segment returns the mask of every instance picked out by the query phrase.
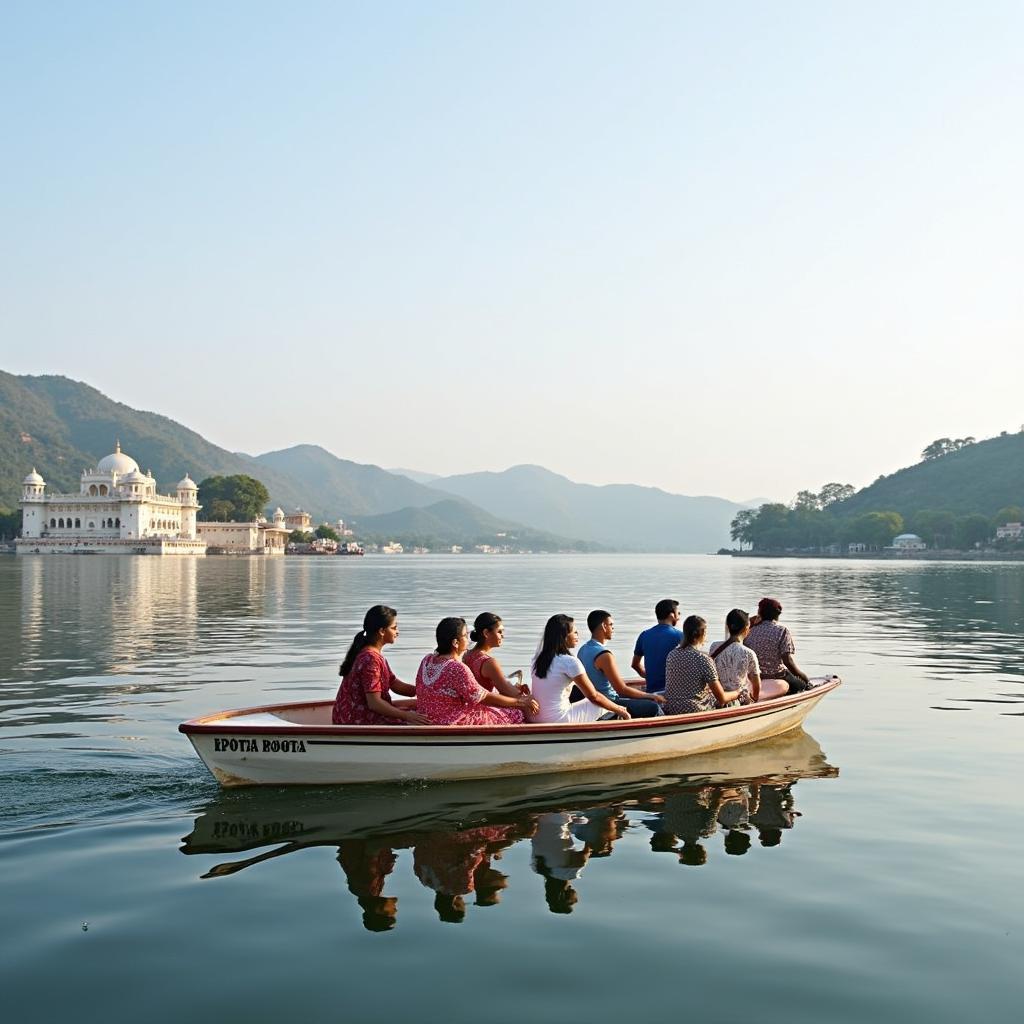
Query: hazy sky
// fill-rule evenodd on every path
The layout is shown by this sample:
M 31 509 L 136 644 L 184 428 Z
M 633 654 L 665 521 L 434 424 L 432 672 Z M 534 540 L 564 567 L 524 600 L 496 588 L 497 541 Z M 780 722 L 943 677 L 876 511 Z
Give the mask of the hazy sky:
M 0 368 L 14 373 L 59 373 L 89 382 L 114 399 L 177 419 L 224 447 L 254 453 L 310 441 L 356 461 L 450 473 L 535 462 L 587 483 L 630 481 L 690 494 L 784 498 L 832 479 L 862 485 L 915 459 L 936 436 L 983 436 L 1021 428 L 1024 306 L 1024 3 L 591 3 L 5 3 L 0 24 Z

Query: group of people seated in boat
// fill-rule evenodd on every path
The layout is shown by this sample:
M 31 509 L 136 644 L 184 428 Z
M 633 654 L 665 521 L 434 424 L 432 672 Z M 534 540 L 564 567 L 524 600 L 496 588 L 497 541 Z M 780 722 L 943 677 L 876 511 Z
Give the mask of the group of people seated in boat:
M 790 631 L 778 622 L 783 606 L 775 597 L 760 600 L 755 617 L 735 608 L 726 617 L 726 637 L 703 652 L 708 623 L 699 615 L 688 615 L 679 630 L 679 602 L 669 599 L 659 601 L 654 611 L 658 622 L 637 637 L 631 668 L 641 677 L 632 683 L 623 680 L 608 644 L 614 634 L 614 617 L 601 608 L 586 617 L 591 638 L 581 645 L 574 620 L 566 614 L 553 615 L 546 623 L 541 644 L 533 660 L 530 686 L 508 679 L 493 652 L 503 644 L 504 628 L 500 617 L 488 611 L 477 616 L 471 630 L 460 617 L 446 617 L 436 625 L 436 650 L 422 659 L 413 685 L 396 678 L 382 652 L 399 634 L 396 610 L 380 604 L 370 608 L 340 667 L 341 680 L 331 718 L 335 724 L 376 725 L 453 725 L 498 726 L 532 723 L 578 724 L 606 720 L 684 714 L 767 700 L 806 689 L 812 684 L 794 660 L 795 646 Z

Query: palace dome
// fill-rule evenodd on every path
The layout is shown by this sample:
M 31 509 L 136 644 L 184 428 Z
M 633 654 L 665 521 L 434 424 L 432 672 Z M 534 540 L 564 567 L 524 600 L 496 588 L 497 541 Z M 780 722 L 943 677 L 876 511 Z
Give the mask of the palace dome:
M 115 448 L 115 452 L 108 455 L 99 462 L 97 468 L 101 473 L 115 473 L 122 475 L 139 471 L 139 466 L 133 459 L 122 452 L 118 441 Z
M 197 490 L 197 485 L 190 477 L 187 472 L 185 476 L 181 481 L 178 482 L 177 487 L 178 490 Z
M 44 485 L 45 483 L 44 478 L 33 468 L 31 472 L 23 481 L 23 485 Z
M 129 472 L 121 476 L 119 483 L 133 483 L 146 484 L 150 482 L 148 477 L 141 473 L 137 466 Z M 128 461 L 131 462 L 130 458 Z

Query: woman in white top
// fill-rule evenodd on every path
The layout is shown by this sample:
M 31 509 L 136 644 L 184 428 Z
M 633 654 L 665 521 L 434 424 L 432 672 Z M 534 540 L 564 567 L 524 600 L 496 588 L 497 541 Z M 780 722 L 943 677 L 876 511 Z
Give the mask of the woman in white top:
M 578 645 L 578 635 L 571 617 L 560 614 L 551 617 L 546 624 L 541 648 L 533 662 L 531 691 L 540 710 L 528 720 L 538 723 L 578 724 L 596 721 L 604 717 L 630 719 L 629 711 L 598 692 L 590 680 L 581 662 L 569 652 Z M 570 704 L 569 694 L 575 684 L 586 699 Z
M 726 618 L 727 639 L 711 645 L 710 653 L 715 662 L 720 681 L 726 690 L 739 690 L 739 704 L 748 704 L 779 695 L 776 689 L 770 685 L 772 681 L 761 679 L 759 663 L 756 654 L 744 645 L 743 641 L 750 632 L 750 618 L 742 609 L 731 609 Z

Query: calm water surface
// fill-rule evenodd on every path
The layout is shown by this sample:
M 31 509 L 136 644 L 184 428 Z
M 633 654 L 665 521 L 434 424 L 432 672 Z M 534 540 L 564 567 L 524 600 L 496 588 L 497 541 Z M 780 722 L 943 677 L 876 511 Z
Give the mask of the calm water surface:
M 0 559 L 0 980 L 7 1010 L 18 1020 L 346 1020 L 557 1021 L 679 1015 L 710 1021 L 1018 1020 L 1021 1013 L 1020 752 L 1024 726 L 1024 565 L 778 561 L 679 556 L 404 557 L 252 560 L 60 556 Z M 780 596 L 805 669 L 838 672 L 847 682 L 810 716 L 806 731 L 724 754 L 606 772 L 452 785 L 220 791 L 175 728 L 182 719 L 228 707 L 333 695 L 338 662 L 369 604 L 385 601 L 400 610 L 401 637 L 387 655 L 399 677 L 411 679 L 440 616 L 495 610 L 506 620 L 505 668 L 525 667 L 548 614 L 607 607 L 617 620 L 614 648 L 621 666 L 658 598 L 672 596 L 716 625 L 733 605 L 750 608 L 765 592 Z

